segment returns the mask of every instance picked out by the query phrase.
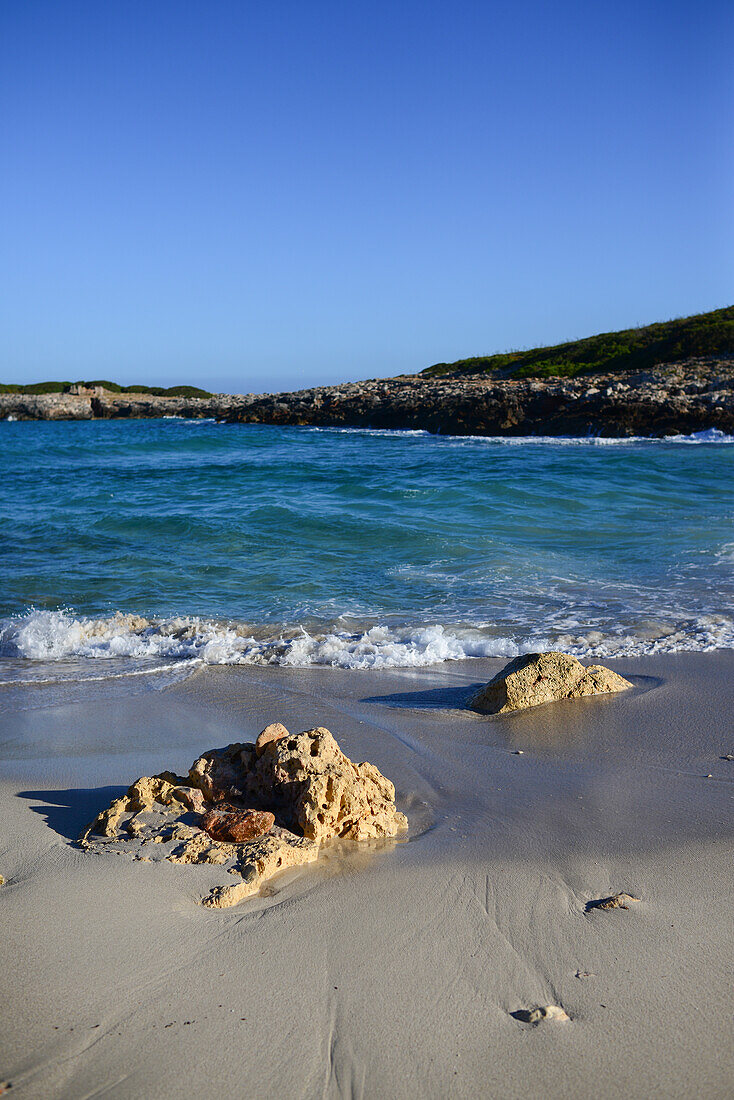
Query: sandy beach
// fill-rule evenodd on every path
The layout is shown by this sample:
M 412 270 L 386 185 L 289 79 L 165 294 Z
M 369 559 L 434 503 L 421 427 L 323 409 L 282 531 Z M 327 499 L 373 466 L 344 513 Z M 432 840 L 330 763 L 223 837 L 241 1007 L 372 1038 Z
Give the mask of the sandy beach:
M 32 1098 L 303 1097 L 582 1097 L 602 1092 L 637 1097 L 730 1097 L 732 1085 L 732 814 L 734 653 L 723 651 L 606 661 L 635 684 L 633 692 L 558 704 L 490 719 L 464 709 L 471 691 L 505 663 L 487 659 L 387 671 L 214 667 L 158 692 L 134 677 L 61 697 L 58 685 L 3 688 L 0 988 L 0 1076 L 15 1096 Z M 145 863 L 82 851 L 73 843 L 81 828 L 134 778 L 166 768 L 184 770 L 202 750 L 253 737 L 274 719 L 294 730 L 325 724 L 352 759 L 373 761 L 394 783 L 411 832 L 399 841 L 331 845 L 315 865 L 286 873 L 261 895 L 226 911 L 207 910 L 198 902 L 223 877 L 218 868 Z M 527 1025 L 512 1014 L 548 1003 L 561 1006 L 571 1020 Z M 588 909 L 589 903 L 621 890 L 641 899 L 627 910 Z
M 732 5 L 585 5 L 252 3 L 52 4 L 30 0 L 2 7 L 3 127 L 0 404 L 0 1100 L 734 1100 L 734 352 L 732 158 L 720 118 L 731 100 Z

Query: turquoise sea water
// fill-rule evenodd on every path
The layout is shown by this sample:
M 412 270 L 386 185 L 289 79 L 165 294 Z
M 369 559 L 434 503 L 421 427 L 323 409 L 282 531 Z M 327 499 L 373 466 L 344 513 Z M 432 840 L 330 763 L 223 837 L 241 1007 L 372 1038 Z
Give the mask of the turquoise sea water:
M 1 591 L 0 650 L 4 676 L 29 675 L 36 662 L 64 662 L 74 676 L 82 669 L 100 671 L 99 657 L 142 670 L 164 661 L 320 663 L 360 667 L 424 664 L 463 656 L 504 655 L 551 645 L 583 656 L 734 646 L 734 448 L 730 439 L 711 432 L 667 441 L 521 440 L 438 437 L 420 433 L 230 425 L 172 419 L 153 421 L 0 424 Z

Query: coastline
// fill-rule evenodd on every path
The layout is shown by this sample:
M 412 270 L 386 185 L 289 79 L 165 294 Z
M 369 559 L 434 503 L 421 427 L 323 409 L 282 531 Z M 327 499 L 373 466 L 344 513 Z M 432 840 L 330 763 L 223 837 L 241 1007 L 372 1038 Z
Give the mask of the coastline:
M 4 715 L 2 903 L 6 925 L 0 971 L 4 999 L 22 987 L 23 1003 L 2 1021 L 0 1074 L 19 1096 L 73 1098 L 101 1090 L 117 1097 L 176 1096 L 192 1090 L 202 1096 L 424 1095 L 583 1096 L 603 1086 L 635 1096 L 726 1096 L 732 1079 L 726 902 L 733 881 L 730 862 L 732 777 L 730 715 L 734 701 L 734 650 L 610 660 L 607 664 L 636 683 L 630 694 L 553 705 L 490 720 L 462 709 L 471 690 L 503 667 L 502 659 L 474 659 L 418 669 L 362 670 L 211 666 L 164 690 L 106 697 L 104 685 L 88 686 L 84 702 L 68 703 L 37 684 Z M 196 902 L 218 880 L 216 868 L 151 865 L 80 852 L 71 839 L 121 785 L 162 768 L 184 769 L 199 750 L 250 737 L 276 718 L 294 730 L 325 724 L 352 758 L 371 760 L 393 780 L 411 824 L 408 842 L 330 851 L 315 865 L 275 881 L 268 895 L 217 913 Z M 511 1017 L 513 1011 L 549 1002 L 562 1005 L 572 1020 L 531 1027 Z M 587 901 L 624 889 L 642 900 L 628 911 L 586 912 Z
M 149 419 L 169 416 L 196 419 L 212 418 L 231 423 L 418 430 L 451 435 L 510 436 L 658 436 L 715 430 L 734 434 L 734 361 L 725 359 L 693 359 L 658 367 L 648 372 L 594 373 L 570 378 L 520 379 L 455 374 L 436 378 L 423 375 L 410 375 L 272 394 L 213 395 L 209 398 L 161 397 L 148 394 L 118 394 L 99 388 L 64 394 L 0 394 L 0 419 L 39 420 Z

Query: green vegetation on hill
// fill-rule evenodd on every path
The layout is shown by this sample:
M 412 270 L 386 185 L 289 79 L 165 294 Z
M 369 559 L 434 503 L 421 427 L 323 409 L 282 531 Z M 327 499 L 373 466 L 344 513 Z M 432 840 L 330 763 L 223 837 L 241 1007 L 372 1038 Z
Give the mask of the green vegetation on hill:
M 106 380 L 97 380 L 93 381 L 82 381 L 73 383 L 62 381 L 53 381 L 30 384 L 0 384 L 0 393 L 39 394 L 62 393 L 67 392 L 73 384 L 90 388 L 99 387 L 116 394 L 144 394 L 167 397 L 208 398 L 212 396 L 210 392 L 196 387 L 184 385 L 166 388 L 162 387 L 148 387 L 140 385 L 123 386 Z
M 554 346 L 435 364 L 421 373 L 426 376 L 489 373 L 502 377 L 524 378 L 529 377 L 572 376 L 583 373 L 607 371 L 649 370 L 657 365 L 694 357 L 734 355 L 734 305 L 719 310 L 637 328 L 601 334 L 584 339 Z

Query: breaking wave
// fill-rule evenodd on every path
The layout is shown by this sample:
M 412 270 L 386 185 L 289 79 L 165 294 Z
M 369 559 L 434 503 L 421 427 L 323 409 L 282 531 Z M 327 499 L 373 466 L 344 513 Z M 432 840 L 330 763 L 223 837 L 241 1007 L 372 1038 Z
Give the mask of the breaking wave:
M 436 434 L 420 429 L 398 429 L 359 427 L 327 427 L 306 428 L 300 430 L 322 433 L 363 435 L 382 438 L 403 437 L 415 437 L 441 441 L 481 443 L 511 446 L 537 445 L 574 447 L 679 444 L 734 444 L 734 435 L 728 434 L 716 428 L 711 428 L 687 434 L 674 434 L 660 437 L 646 436 L 610 437 L 597 435 L 579 436 L 547 436 L 541 435 L 519 436 L 464 435 Z
M 571 634 L 551 627 L 540 633 L 514 638 L 497 633 L 490 625 L 455 625 L 399 626 L 365 625 L 364 629 L 341 629 L 337 623 L 323 629 L 257 627 L 195 618 L 149 619 L 136 615 L 118 614 L 105 618 L 76 617 L 71 611 L 33 611 L 0 621 L 0 657 L 40 662 L 100 660 L 114 661 L 114 676 L 145 674 L 148 663 L 152 672 L 187 665 L 189 672 L 202 665 L 275 665 L 295 667 L 324 666 L 353 669 L 411 668 L 470 658 L 491 657 L 511 658 L 519 654 L 553 648 L 582 657 L 628 657 L 656 653 L 734 648 L 734 620 L 720 615 L 702 615 L 677 622 L 643 623 L 639 627 Z M 129 672 L 119 671 L 126 658 L 133 664 Z

